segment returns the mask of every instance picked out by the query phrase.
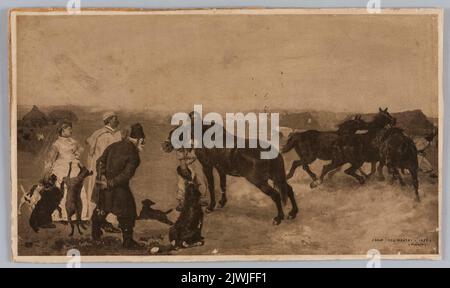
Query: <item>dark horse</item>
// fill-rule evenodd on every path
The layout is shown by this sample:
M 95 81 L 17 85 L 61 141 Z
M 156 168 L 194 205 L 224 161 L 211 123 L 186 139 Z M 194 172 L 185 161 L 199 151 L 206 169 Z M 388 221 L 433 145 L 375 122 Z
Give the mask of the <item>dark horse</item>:
M 362 120 L 360 116 L 355 116 L 354 118 L 346 121 L 339 125 L 337 131 L 326 131 L 326 132 L 314 130 L 310 130 L 302 132 L 295 132 L 290 134 L 286 143 L 281 152 L 286 153 L 294 148 L 300 159 L 293 161 L 291 168 L 286 177 L 289 179 L 293 177 L 296 169 L 300 166 L 309 174 L 313 181 L 310 185 L 312 188 L 315 187 L 318 179 L 316 174 L 312 172 L 309 166 L 312 163 L 317 159 L 324 160 L 332 160 L 333 157 L 332 152 L 332 148 L 335 142 L 339 137 L 341 135 L 352 134 L 361 129 L 366 129 L 367 123 Z
M 278 225 L 284 218 L 282 203 L 285 204 L 288 197 L 291 203 L 292 208 L 288 215 L 288 219 L 294 219 L 299 211 L 297 206 L 292 187 L 287 182 L 285 174 L 284 161 L 282 156 L 279 152 L 275 159 L 261 159 L 260 152 L 266 150 L 261 148 L 203 148 L 194 148 L 195 154 L 198 160 L 202 165 L 204 173 L 207 179 L 210 196 L 210 204 L 207 209 L 207 212 L 212 212 L 217 204 L 215 199 L 213 169 L 217 170 L 220 177 L 220 185 L 222 193 L 222 197 L 219 203 L 223 208 L 227 202 L 226 191 L 226 175 L 239 177 L 243 177 L 258 188 L 272 199 L 276 205 L 278 213 L 273 219 L 273 224 Z M 170 140 L 173 129 L 169 135 L 168 139 L 162 145 L 164 152 L 171 153 L 174 149 Z M 211 126 L 203 125 L 203 133 Z M 274 187 L 269 184 L 269 179 L 273 181 Z M 247 138 L 245 147 L 249 147 Z M 223 129 L 225 135 L 226 131 Z
M 376 154 L 379 148 L 374 145 L 374 143 L 380 131 L 382 131 L 387 126 L 394 126 L 397 120 L 388 113 L 387 108 L 383 110 L 380 108 L 378 113 L 371 122 L 367 123 L 367 128 L 368 132 L 364 134 L 341 134 L 332 146 L 331 152 L 332 158 L 331 164 L 324 165 L 318 184 L 322 183 L 326 174 L 342 166 L 347 163 L 351 163 L 351 167 L 345 170 L 345 173 L 357 179 L 361 184 L 365 184 L 365 178 L 357 174 L 356 171 L 361 168 L 362 165 L 370 159 L 374 159 L 372 153 Z
M 380 155 L 380 163 L 379 167 L 387 166 L 394 179 L 398 179 L 401 185 L 405 187 L 405 184 L 399 170 L 407 169 L 410 173 L 415 191 L 416 201 L 420 203 L 419 191 L 417 149 L 412 139 L 404 134 L 402 129 L 395 127 L 391 128 L 386 128 L 380 131 L 377 136 L 378 148 Z

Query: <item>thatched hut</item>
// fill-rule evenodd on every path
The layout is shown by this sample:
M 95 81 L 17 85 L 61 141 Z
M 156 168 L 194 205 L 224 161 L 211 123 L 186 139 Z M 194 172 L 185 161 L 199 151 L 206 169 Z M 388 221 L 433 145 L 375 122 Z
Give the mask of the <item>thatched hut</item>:
M 38 107 L 34 105 L 31 110 L 26 114 L 23 116 L 22 120 L 22 125 L 26 126 L 37 127 L 43 127 L 47 125 L 49 123 L 47 115 L 41 111 L 40 111 Z

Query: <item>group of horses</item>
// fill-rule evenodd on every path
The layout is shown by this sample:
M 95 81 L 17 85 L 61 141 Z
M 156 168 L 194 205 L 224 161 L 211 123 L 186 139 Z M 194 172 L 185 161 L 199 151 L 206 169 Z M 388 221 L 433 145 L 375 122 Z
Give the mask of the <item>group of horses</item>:
M 394 179 L 398 179 L 401 185 L 406 185 L 399 171 L 408 170 L 412 178 L 417 200 L 419 202 L 417 171 L 418 173 L 417 149 L 412 139 L 405 134 L 401 128 L 395 127 L 396 119 L 389 114 L 387 109 L 379 108 L 379 112 L 371 122 L 366 122 L 359 116 L 342 123 L 337 131 L 329 132 L 322 132 L 314 130 L 292 133 L 288 137 L 287 143 L 280 152 L 287 153 L 294 148 L 300 159 L 294 161 L 286 178 L 291 179 L 297 167 L 302 166 L 312 179 L 311 188 L 316 187 L 323 182 L 324 177 L 329 173 L 348 163 L 352 165 L 344 172 L 354 177 L 363 185 L 365 180 L 375 173 L 377 161 L 379 162 L 378 171 L 380 180 L 384 180 L 383 167 L 387 166 Z M 331 163 L 324 166 L 319 178 L 310 170 L 309 165 L 317 159 L 331 161 Z M 361 167 L 365 162 L 372 163 L 370 174 L 365 174 Z M 355 132 L 363 130 L 368 132 L 359 134 Z M 356 174 L 357 169 L 362 175 Z
M 283 206 L 289 198 L 292 207 L 288 215 L 288 219 L 294 219 L 299 211 L 295 198 L 294 192 L 287 180 L 293 176 L 297 167 L 301 166 L 312 178 L 311 188 L 317 187 L 328 173 L 335 171 L 348 162 L 351 166 L 344 172 L 354 177 L 362 184 L 375 172 L 378 161 L 378 174 L 383 178 L 383 167 L 387 165 L 389 173 L 403 185 L 405 184 L 399 171 L 408 170 L 412 178 L 417 202 L 420 201 L 418 189 L 418 171 L 417 150 L 412 140 L 404 134 L 402 129 L 395 127 L 396 119 L 389 114 L 388 109 L 380 109 L 371 122 L 367 122 L 357 116 L 342 123 L 337 131 L 327 132 L 312 130 L 290 133 L 286 144 L 275 159 L 261 159 L 260 152 L 269 149 L 257 148 L 195 148 L 194 152 L 203 169 L 210 194 L 210 202 L 207 208 L 207 212 L 212 212 L 216 205 L 213 170 L 216 169 L 219 175 L 221 192 L 220 206 L 224 207 L 227 201 L 226 190 L 226 175 L 242 177 L 254 185 L 273 200 L 277 209 L 277 214 L 273 219 L 273 224 L 278 225 L 284 218 Z M 291 169 L 286 176 L 284 162 L 282 154 L 293 149 L 296 151 L 300 159 L 293 162 Z M 319 178 L 310 170 L 309 165 L 317 159 L 332 161 L 323 166 L 322 172 Z M 170 140 L 173 129 L 162 146 L 163 151 L 171 153 L 174 149 Z M 360 169 L 365 162 L 373 163 L 370 174 L 366 174 Z M 203 125 L 204 133 L 211 125 Z M 355 133 L 363 130 L 368 132 L 362 133 Z M 356 174 L 359 169 L 363 175 Z M 247 138 L 247 142 L 245 147 L 249 147 Z M 272 180 L 273 186 L 268 183 Z

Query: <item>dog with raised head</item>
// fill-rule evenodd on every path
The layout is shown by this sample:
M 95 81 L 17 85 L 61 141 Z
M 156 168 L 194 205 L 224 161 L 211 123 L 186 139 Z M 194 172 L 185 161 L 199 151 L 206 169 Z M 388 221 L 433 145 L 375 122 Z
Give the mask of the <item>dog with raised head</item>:
M 93 172 L 88 170 L 86 167 L 82 167 L 79 163 L 78 166 L 80 170 L 79 174 L 75 177 L 69 177 L 71 176 L 64 177 L 62 184 L 62 189 L 66 191 L 66 200 L 65 207 L 67 215 L 67 220 L 70 225 L 71 229 L 69 236 L 74 236 L 74 231 L 75 225 L 72 219 L 73 216 L 76 215 L 76 223 L 77 229 L 80 235 L 82 234 L 80 227 L 85 230 L 87 229 L 83 224 L 81 219 L 82 209 L 83 207 L 81 197 L 81 193 L 83 186 L 84 180 L 88 177 L 93 175 Z M 72 161 L 70 164 L 69 171 L 68 175 L 70 175 L 72 168 Z
M 203 238 L 201 234 L 203 223 L 203 219 L 204 215 L 201 207 L 200 200 L 201 194 L 198 188 L 199 185 L 195 178 L 186 185 L 185 199 L 182 210 L 176 222 L 169 230 L 169 240 L 173 248 L 173 249 L 184 248 L 203 245 Z
M 40 199 L 37 203 L 30 216 L 29 223 L 33 230 L 37 233 L 40 228 L 53 228 L 57 227 L 53 224 L 52 218 L 52 214 L 56 209 L 61 216 L 62 211 L 59 205 L 63 197 L 63 193 L 61 189 L 57 187 L 56 183 L 58 178 L 54 175 L 52 175 L 46 179 L 42 180 L 43 186 L 42 190 L 40 192 Z

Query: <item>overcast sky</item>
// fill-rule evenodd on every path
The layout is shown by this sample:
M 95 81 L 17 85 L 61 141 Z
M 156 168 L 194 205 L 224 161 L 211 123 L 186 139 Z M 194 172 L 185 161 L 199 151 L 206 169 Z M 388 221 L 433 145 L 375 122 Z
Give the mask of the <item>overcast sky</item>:
M 191 111 L 194 104 L 204 104 L 204 110 L 235 112 L 242 110 L 261 109 L 268 105 L 271 109 L 307 109 L 356 112 L 375 112 L 380 105 L 394 111 L 421 109 L 429 116 L 438 115 L 438 37 L 436 16 L 386 15 L 228 15 L 212 16 L 208 15 L 148 16 L 18 16 L 18 104 L 57 105 L 71 104 L 113 109 Z

